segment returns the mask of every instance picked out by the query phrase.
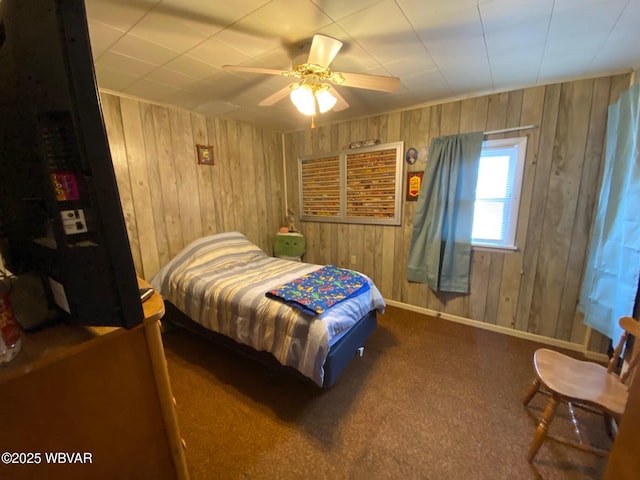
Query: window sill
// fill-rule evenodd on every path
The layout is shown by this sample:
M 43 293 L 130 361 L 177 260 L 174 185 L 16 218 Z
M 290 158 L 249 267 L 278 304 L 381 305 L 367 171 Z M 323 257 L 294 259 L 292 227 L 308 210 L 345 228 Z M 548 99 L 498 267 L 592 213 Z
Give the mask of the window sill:
M 472 250 L 495 252 L 499 252 L 503 253 L 508 252 L 514 252 L 519 250 L 517 246 L 506 245 L 502 246 L 500 245 L 482 244 L 478 243 L 476 244 L 472 243 Z

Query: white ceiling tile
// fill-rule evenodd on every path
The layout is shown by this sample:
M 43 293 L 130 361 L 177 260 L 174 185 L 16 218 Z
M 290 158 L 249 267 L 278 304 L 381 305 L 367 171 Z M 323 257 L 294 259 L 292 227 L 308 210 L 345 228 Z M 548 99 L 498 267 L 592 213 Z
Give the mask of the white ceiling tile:
M 419 96 L 422 102 L 434 101 L 438 98 L 450 98 L 455 94 L 444 78 L 441 72 L 437 71 L 431 71 L 403 78 L 403 85 L 410 91 Z
M 96 21 L 88 21 L 88 26 L 90 34 L 92 52 L 94 60 L 98 58 L 114 44 L 119 39 L 124 35 L 122 31 Z
M 157 67 L 155 65 L 110 51 L 103 54 L 96 63 L 96 65 L 104 67 L 114 71 L 120 71 L 129 75 L 144 76 Z
M 515 50 L 520 50 L 522 55 L 526 55 L 529 48 L 536 45 L 544 45 L 547 40 L 548 28 L 548 20 L 534 21 L 525 24 L 521 24 L 493 30 L 485 34 L 486 45 L 489 51 L 490 55 L 496 55 L 509 54 Z
M 519 0 L 515 2 L 512 0 L 492 0 L 479 5 L 483 28 L 486 33 L 508 29 L 512 32 L 514 28 L 521 28 L 524 30 L 530 30 L 530 24 L 541 24 L 548 26 L 553 9 L 554 4 L 554 0 Z
M 246 87 L 246 85 L 239 76 L 234 73 L 222 71 L 206 79 L 193 87 L 186 87 L 189 89 L 193 88 L 197 90 L 199 89 L 209 95 L 209 99 L 227 99 L 242 92 Z
M 274 69 L 289 70 L 293 66 L 292 57 L 289 51 L 282 47 L 280 47 L 255 57 L 243 63 L 243 66 L 248 66 Z M 253 78 L 254 75 L 250 74 L 241 74 L 247 78 Z
M 481 36 L 460 41 L 440 42 L 431 42 L 424 44 L 434 62 L 440 69 L 455 64 L 463 64 L 480 60 L 486 61 L 487 55 L 484 39 Z
M 406 77 L 437 69 L 434 63 L 426 54 L 420 57 L 406 57 L 392 63 L 388 63 L 383 66 L 391 75 L 399 77 Z
M 343 47 L 332 63 L 331 67 L 334 71 L 358 73 L 363 73 L 379 67 L 380 63 L 373 58 L 362 46 L 353 40 L 350 39 L 345 42 Z
M 637 31 L 638 26 L 640 23 L 640 2 L 636 1 L 629 1 L 626 6 L 617 22 L 616 27 L 630 30 L 634 29 Z
M 157 68 L 149 73 L 145 78 L 152 81 L 162 84 L 172 86 L 178 89 L 186 87 L 196 82 L 198 80 L 193 77 L 185 75 L 185 74 L 164 68 Z M 204 76 L 203 78 L 212 74 L 209 70 L 209 74 Z
M 163 102 L 171 105 L 175 105 L 188 110 L 192 110 L 198 105 L 206 101 L 207 101 L 207 97 L 203 97 L 199 92 L 194 92 L 187 89 L 183 89 L 167 95 L 164 99 Z
M 207 36 L 213 35 L 241 19 L 254 10 L 265 4 L 269 0 L 253 0 L 231 1 L 226 2 L 207 0 L 163 0 L 161 4 L 157 6 L 155 10 L 171 16 L 190 28 Z
M 579 15 L 584 14 L 590 15 L 591 12 L 601 12 L 605 10 L 617 11 L 618 15 L 631 0 L 565 0 L 560 1 L 556 0 L 554 3 L 554 15 L 557 14 L 571 13 Z M 632 4 L 634 0 L 631 1 Z
M 220 71 L 220 69 L 209 64 L 188 56 L 182 55 L 166 63 L 162 68 L 179 73 L 186 76 L 196 79 L 203 79 L 212 75 Z
M 476 2 L 465 1 L 445 2 L 438 2 L 433 9 L 430 3 L 429 8 L 425 8 L 424 2 L 413 0 L 405 0 L 400 2 L 401 7 L 419 37 L 424 41 L 429 41 L 447 39 L 461 39 L 482 35 L 482 26 Z
M 129 57 L 147 62 L 157 66 L 161 65 L 176 57 L 179 54 L 175 51 L 147 41 L 129 34 L 127 34 L 116 42 L 109 50 L 113 53 Z
M 448 66 L 440 70 L 445 78 L 447 83 L 456 95 L 483 92 L 491 90 L 493 87 L 492 79 L 488 65 L 482 61 L 466 63 Z
M 631 28 L 618 31 L 608 36 L 602 47 L 594 56 L 591 67 L 595 69 L 599 64 L 604 71 L 621 70 L 625 68 L 636 69 L 640 66 L 640 44 L 636 27 Z
M 240 107 L 232 103 L 227 102 L 219 100 L 214 100 L 204 103 L 200 104 L 194 107 L 193 106 L 193 110 L 201 113 L 205 113 L 208 115 L 216 116 L 223 115 L 238 109 Z
M 585 36 L 591 34 L 608 34 L 613 27 L 619 16 L 619 11 L 603 7 L 599 7 L 597 12 L 572 12 L 556 13 L 552 16 L 549 31 L 549 39 L 571 39 L 575 36 Z
M 187 55 L 200 61 L 218 67 L 229 64 L 231 65 L 240 64 L 247 61 L 250 57 L 244 53 L 222 42 L 215 37 L 212 37 L 188 52 Z
M 606 39 L 606 35 L 602 34 L 598 34 L 594 32 L 592 35 L 587 34 L 578 37 L 562 39 L 558 39 L 548 42 L 545 48 L 543 59 L 543 64 L 549 62 L 560 64 L 568 59 L 572 63 L 579 59 L 582 62 L 586 62 L 585 68 L 597 54 Z
M 387 0 L 374 5 L 356 14 L 341 20 L 339 24 L 371 57 L 381 64 L 387 64 L 397 60 L 399 56 L 403 58 L 415 56 L 419 57 L 428 55 L 420 43 L 405 16 L 397 7 L 393 1 Z M 373 31 L 367 26 L 372 23 L 376 23 L 380 26 Z M 384 22 L 379 22 L 380 18 L 384 18 Z
M 183 23 L 166 14 L 152 11 L 129 30 L 130 34 L 147 41 L 179 52 L 183 52 L 193 47 L 207 38 L 206 35 L 189 27 Z
M 153 81 L 147 78 L 143 78 L 125 89 L 125 93 L 133 96 L 140 97 L 155 101 L 161 101 L 169 95 L 175 93 L 179 90 L 177 87 L 171 86 Z
M 390 35 L 401 33 L 407 33 L 411 31 L 411 26 L 404 14 L 399 10 L 393 0 L 385 0 L 369 7 L 355 14 L 342 19 L 337 22 L 343 30 L 347 31 L 351 37 L 359 41 L 366 39 L 383 39 Z M 375 24 L 375 28 L 370 27 Z
M 314 4 L 330 17 L 334 22 L 342 19 L 364 9 L 381 2 L 383 0 L 351 0 L 347 1 L 341 0 L 312 0 Z
M 315 5 L 310 0 L 272 0 L 272 1 L 255 11 L 250 16 L 251 19 L 256 21 L 263 26 L 280 37 L 290 42 L 296 42 L 311 37 L 314 33 L 332 22 L 332 20 L 326 15 Z
M 226 29 L 216 34 L 215 38 L 220 41 L 242 52 L 251 57 L 258 56 L 281 46 L 281 40 L 271 33 L 267 33 L 265 29 L 254 19 L 248 17 L 236 23 L 232 28 Z
M 126 32 L 142 18 L 146 15 L 148 9 L 157 3 L 157 1 L 149 1 L 144 3 L 123 1 L 123 0 L 116 1 L 112 0 L 85 0 L 85 6 L 87 11 L 87 15 L 90 19 L 112 27 L 124 32 Z
M 96 65 L 95 69 L 97 82 L 100 88 L 121 92 L 138 80 L 138 76 L 118 70 L 114 70 L 107 67 L 106 66 Z

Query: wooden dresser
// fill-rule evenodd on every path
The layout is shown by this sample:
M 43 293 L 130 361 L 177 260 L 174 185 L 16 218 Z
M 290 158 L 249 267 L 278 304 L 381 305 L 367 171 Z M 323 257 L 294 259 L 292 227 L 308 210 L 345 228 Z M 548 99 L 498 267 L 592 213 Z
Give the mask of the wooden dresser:
M 0 453 L 3 463 L 0 467 L 0 477 L 15 479 L 47 478 L 52 479 L 105 479 L 128 478 L 187 479 L 188 475 L 182 440 L 179 431 L 160 332 L 160 319 L 164 313 L 164 303 L 158 293 L 144 303 L 145 321 L 131 330 L 103 327 L 85 329 L 74 345 L 50 346 L 40 338 L 31 345 L 28 334 L 23 337 L 23 352 L 7 366 L 0 367 Z M 37 333 L 47 337 L 47 330 Z

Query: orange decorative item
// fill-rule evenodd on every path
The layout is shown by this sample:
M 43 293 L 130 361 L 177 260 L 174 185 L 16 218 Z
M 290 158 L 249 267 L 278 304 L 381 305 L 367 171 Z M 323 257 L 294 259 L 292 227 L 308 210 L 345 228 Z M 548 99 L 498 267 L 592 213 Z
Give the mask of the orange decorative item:
M 287 233 L 289 232 L 289 228 L 287 227 L 280 227 L 279 232 L 280 233 Z

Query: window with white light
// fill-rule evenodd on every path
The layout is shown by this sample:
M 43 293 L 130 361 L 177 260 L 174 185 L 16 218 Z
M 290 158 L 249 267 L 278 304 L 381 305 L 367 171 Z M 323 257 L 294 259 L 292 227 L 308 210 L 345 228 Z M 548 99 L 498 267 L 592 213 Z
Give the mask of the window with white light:
M 472 245 L 478 247 L 485 247 L 511 249 L 516 249 L 515 241 L 521 190 L 526 150 L 526 136 L 517 138 L 501 139 L 484 141 L 480 160 L 474 210 L 474 217 L 472 235 Z

